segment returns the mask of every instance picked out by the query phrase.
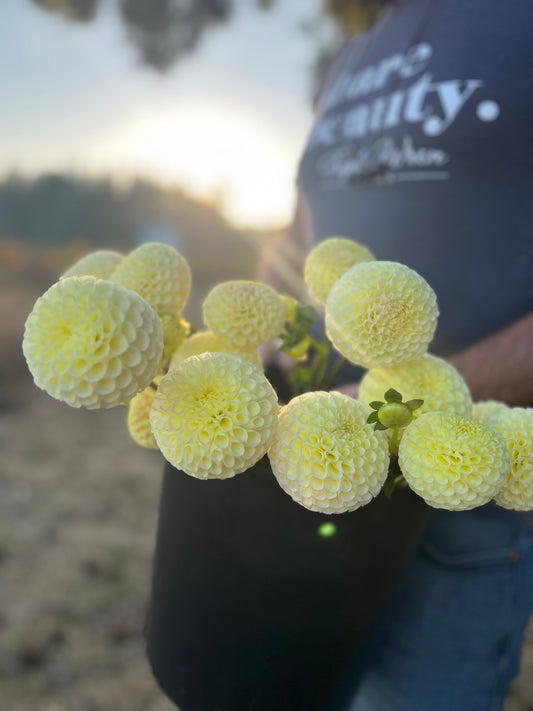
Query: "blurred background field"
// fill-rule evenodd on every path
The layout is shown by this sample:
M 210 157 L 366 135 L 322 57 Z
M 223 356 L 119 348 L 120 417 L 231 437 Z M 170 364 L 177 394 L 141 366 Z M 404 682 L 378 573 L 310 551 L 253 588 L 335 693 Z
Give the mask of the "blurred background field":
M 213 283 L 252 276 L 260 249 L 274 237 L 291 216 L 297 159 L 312 119 L 312 98 L 323 69 L 343 37 L 364 27 L 375 7 L 341 0 L 234 0 L 190 0 L 8 0 L 0 6 L 0 20 L 7 33 L 0 49 L 0 80 L 5 96 L 0 122 L 0 709 L 19 711 L 170 711 L 173 707 L 158 690 L 144 655 L 143 628 L 147 606 L 162 468 L 160 453 L 138 449 L 127 435 L 124 407 L 109 411 L 74 410 L 49 398 L 33 385 L 20 351 L 24 322 L 36 299 L 79 257 L 93 249 L 108 248 L 126 252 L 145 241 L 162 241 L 176 246 L 190 261 L 194 288 L 185 314 L 199 325 L 201 301 Z M 507 711 L 533 710 L 533 629 L 525 648 L 523 673 L 514 685 Z

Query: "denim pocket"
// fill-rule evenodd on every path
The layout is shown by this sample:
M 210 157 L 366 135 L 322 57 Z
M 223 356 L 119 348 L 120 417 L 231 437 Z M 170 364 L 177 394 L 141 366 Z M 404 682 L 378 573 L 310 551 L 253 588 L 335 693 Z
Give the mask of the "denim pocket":
M 495 511 L 491 504 L 490 506 L 463 512 L 437 511 L 433 514 L 423 535 L 421 543 L 422 552 L 431 559 L 442 565 L 460 567 L 471 567 L 505 563 L 516 560 L 519 555 L 517 545 L 520 535 L 520 528 L 511 512 Z

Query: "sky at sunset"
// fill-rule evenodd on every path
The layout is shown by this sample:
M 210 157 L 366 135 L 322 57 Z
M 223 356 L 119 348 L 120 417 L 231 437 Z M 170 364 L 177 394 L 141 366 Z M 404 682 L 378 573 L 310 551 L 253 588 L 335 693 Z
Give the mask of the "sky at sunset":
M 141 174 L 169 184 L 176 183 L 200 198 L 223 192 L 226 215 L 237 224 L 261 227 L 282 224 L 289 218 L 294 201 L 294 178 L 298 157 L 311 123 L 310 72 L 314 49 L 313 41 L 299 29 L 300 22 L 317 17 L 321 0 L 282 0 L 268 14 L 255 9 L 253 0 L 237 0 L 235 18 L 228 24 L 208 31 L 196 52 L 180 61 L 162 75 L 139 63 L 135 47 L 125 39 L 124 30 L 112 2 L 105 3 L 94 23 L 74 24 L 36 7 L 28 0 L 1 0 L 0 21 L 4 31 L 0 52 L 0 85 L 4 102 L 0 117 L 0 174 L 16 171 L 29 176 L 43 171 L 70 170 L 80 174 L 110 174 L 120 178 Z

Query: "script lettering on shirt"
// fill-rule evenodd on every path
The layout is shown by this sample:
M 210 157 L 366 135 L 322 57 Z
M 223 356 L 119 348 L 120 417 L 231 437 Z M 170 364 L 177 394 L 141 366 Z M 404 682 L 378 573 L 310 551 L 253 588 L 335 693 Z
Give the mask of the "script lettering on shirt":
M 391 176 L 386 177 L 388 171 L 396 171 L 415 168 L 421 169 L 432 168 L 441 169 L 449 162 L 449 156 L 443 151 L 437 148 L 415 147 L 411 137 L 405 134 L 398 144 L 389 136 L 382 137 L 370 144 L 358 148 L 352 144 L 345 144 L 323 154 L 317 162 L 316 168 L 319 175 L 326 179 L 354 180 L 362 176 L 372 176 L 373 182 L 390 182 Z M 431 174 L 431 179 L 446 179 L 448 175 L 447 171 L 437 170 Z

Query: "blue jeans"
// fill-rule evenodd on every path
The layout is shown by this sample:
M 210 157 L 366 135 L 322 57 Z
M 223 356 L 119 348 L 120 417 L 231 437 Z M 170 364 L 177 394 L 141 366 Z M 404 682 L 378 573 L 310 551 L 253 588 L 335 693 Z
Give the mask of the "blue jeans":
M 466 512 L 436 511 L 431 517 L 420 544 L 407 567 L 397 590 L 375 629 L 362 668 L 356 694 L 349 711 L 496 711 L 502 708 L 510 682 L 518 674 L 524 629 L 533 610 L 533 530 L 512 513 L 505 512 L 492 505 Z

